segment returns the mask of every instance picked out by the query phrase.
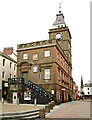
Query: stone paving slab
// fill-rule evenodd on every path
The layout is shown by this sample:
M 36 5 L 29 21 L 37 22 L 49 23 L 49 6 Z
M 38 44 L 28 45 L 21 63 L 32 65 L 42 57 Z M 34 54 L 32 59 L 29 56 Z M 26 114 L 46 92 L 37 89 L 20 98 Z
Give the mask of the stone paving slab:
M 71 102 L 70 102 L 62 104 L 58 106 L 57 105 L 55 109 L 54 107 L 54 110 L 50 111 L 52 112 L 48 114 L 47 113 L 46 118 L 90 118 L 90 102 L 75 101 Z
M 20 105 L 12 104 L 0 104 L 0 109 L 1 109 L 0 113 L 8 113 L 15 112 L 13 113 L 17 112 L 21 112 L 25 111 L 34 110 L 42 108 L 45 108 L 45 105 L 39 105 L 25 104 L 18 104 Z

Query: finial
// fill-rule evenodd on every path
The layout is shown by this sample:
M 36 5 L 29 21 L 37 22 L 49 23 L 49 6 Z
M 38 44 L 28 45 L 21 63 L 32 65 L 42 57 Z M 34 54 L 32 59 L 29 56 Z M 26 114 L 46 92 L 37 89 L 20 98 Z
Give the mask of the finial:
M 59 5 L 59 11 L 61 14 L 61 6 L 62 2 L 60 2 Z

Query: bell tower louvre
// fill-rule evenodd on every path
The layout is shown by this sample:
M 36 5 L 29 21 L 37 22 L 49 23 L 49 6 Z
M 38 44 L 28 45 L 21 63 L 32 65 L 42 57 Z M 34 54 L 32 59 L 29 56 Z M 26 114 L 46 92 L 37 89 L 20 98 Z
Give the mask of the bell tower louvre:
M 73 86 L 74 82 L 72 76 L 72 71 L 71 52 L 71 35 L 69 31 L 69 29 L 66 25 L 64 20 L 64 16 L 62 12 L 61 11 L 61 5 L 60 3 L 59 9 L 60 9 L 58 14 L 56 14 L 56 19 L 53 25 L 56 28 L 50 29 L 49 30 L 49 39 L 47 40 L 40 41 L 29 43 L 21 44 L 17 45 L 17 77 L 19 78 L 13 79 L 9 79 L 9 87 L 10 89 L 8 90 L 10 95 L 8 97 L 9 102 L 13 101 L 12 100 L 12 96 L 14 91 L 17 91 L 18 95 L 17 98 L 19 98 L 20 103 L 33 103 L 34 99 L 37 99 L 37 103 L 47 103 L 53 100 L 58 104 L 62 102 L 71 101 L 71 100 L 73 93 Z M 13 88 L 13 84 L 17 86 Z M 21 89 L 16 89 L 19 88 Z

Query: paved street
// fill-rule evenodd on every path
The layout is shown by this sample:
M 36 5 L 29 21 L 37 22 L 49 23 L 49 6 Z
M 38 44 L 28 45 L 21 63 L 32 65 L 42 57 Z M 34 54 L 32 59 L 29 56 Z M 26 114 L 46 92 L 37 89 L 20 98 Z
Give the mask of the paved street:
M 75 101 L 71 102 L 65 103 L 55 107 L 51 112 L 52 113 L 47 114 L 46 118 L 90 118 L 90 102 L 80 101 Z

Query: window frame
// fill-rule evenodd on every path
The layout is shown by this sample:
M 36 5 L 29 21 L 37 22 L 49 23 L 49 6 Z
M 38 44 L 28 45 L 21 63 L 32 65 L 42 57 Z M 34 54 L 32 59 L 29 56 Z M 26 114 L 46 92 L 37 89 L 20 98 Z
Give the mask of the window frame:
M 51 78 L 51 69 L 49 68 L 45 68 L 44 71 L 44 79 L 46 80 L 50 80 Z M 49 70 L 49 74 L 45 72 L 47 71 L 45 70 Z M 47 78 L 47 76 L 48 76 L 48 77 Z
M 3 66 L 5 66 L 5 59 L 3 59 Z
M 23 53 L 22 59 L 25 60 L 27 60 L 28 59 L 28 53 Z M 25 56 L 26 54 L 27 56 Z M 26 58 L 25 59 L 25 57 L 26 57 Z
M 37 73 L 38 69 L 38 66 L 33 66 L 33 73 Z M 35 67 L 35 72 L 34 70 Z
M 14 64 L 14 70 L 16 70 L 16 64 Z
M 12 67 L 12 62 L 10 62 L 10 70 Z
M 32 58 L 34 59 L 32 60 L 38 60 L 38 54 L 36 53 L 34 53 L 33 56 L 34 57 L 34 55 L 37 55 L 37 58 Z
M 50 57 L 51 54 L 50 51 L 51 50 L 45 50 L 44 53 L 44 57 Z M 47 56 L 46 53 L 46 52 L 48 51 L 49 52 Z
M 5 77 L 5 73 L 6 72 L 2 71 L 2 79 L 6 78 Z

